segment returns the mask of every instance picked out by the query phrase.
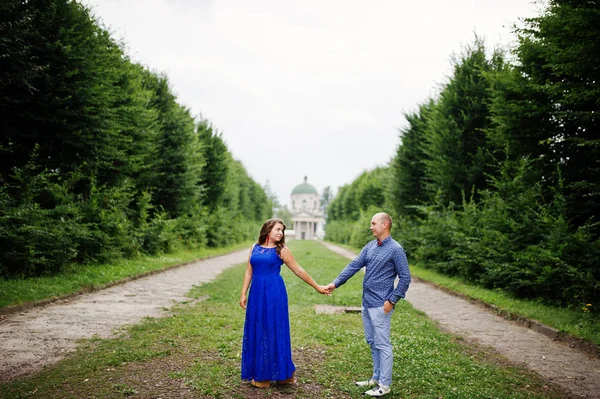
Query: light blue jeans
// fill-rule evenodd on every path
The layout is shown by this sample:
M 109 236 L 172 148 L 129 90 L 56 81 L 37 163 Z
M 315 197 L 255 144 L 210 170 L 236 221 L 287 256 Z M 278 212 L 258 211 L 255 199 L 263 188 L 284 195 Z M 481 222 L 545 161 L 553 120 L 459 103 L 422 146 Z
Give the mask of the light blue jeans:
M 373 374 L 372 379 L 379 381 L 380 385 L 390 386 L 392 381 L 393 353 L 390 338 L 391 315 L 393 314 L 394 309 L 387 314 L 384 313 L 383 307 L 377 308 L 363 308 L 362 315 L 366 342 L 370 345 L 373 363 Z

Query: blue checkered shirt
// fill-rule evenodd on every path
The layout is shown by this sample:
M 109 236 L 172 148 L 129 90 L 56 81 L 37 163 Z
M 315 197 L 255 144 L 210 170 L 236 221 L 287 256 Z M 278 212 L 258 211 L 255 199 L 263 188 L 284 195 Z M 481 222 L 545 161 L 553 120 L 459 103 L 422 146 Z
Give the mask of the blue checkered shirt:
M 365 276 L 363 282 L 363 307 L 372 308 L 382 307 L 384 303 L 388 299 L 394 303 L 404 297 L 408 289 L 411 279 L 406 255 L 401 245 L 389 236 L 378 245 L 378 240 L 374 240 L 366 244 L 358 256 L 348 264 L 333 282 L 336 288 L 342 285 L 363 267 L 365 267 Z M 394 283 L 397 276 L 399 281 L 395 289 Z

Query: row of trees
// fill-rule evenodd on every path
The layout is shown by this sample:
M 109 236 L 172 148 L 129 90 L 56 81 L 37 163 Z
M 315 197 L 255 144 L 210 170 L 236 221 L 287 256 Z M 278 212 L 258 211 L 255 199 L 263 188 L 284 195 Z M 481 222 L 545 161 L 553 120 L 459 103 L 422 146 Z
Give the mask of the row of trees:
M 66 264 L 105 260 L 120 256 L 166 252 L 182 247 L 222 246 L 246 239 L 255 233 L 257 224 L 271 215 L 271 206 L 264 189 L 251 179 L 241 163 L 233 159 L 222 137 L 207 120 L 193 117 L 188 109 L 178 103 L 166 77 L 131 61 L 122 48 L 80 3 L 68 0 L 5 0 L 0 3 L 0 116 L 3 128 L 0 146 L 0 276 L 28 276 L 56 272 Z
M 441 87 L 439 94 L 406 115 L 407 125 L 401 132 L 401 144 L 389 166 L 365 172 L 352 183 L 341 188 L 328 210 L 327 238 L 360 246 L 371 238 L 367 227 L 373 212 L 387 208 L 396 218 L 395 236 L 403 243 L 413 262 L 492 288 L 500 288 L 521 297 L 534 298 L 561 305 L 597 303 L 600 298 L 600 132 L 600 8 L 596 1 L 550 0 L 544 13 L 538 17 L 525 20 L 524 28 L 515 28 L 519 44 L 509 53 L 497 51 L 488 56 L 482 40 L 477 39 L 454 60 L 453 76 Z

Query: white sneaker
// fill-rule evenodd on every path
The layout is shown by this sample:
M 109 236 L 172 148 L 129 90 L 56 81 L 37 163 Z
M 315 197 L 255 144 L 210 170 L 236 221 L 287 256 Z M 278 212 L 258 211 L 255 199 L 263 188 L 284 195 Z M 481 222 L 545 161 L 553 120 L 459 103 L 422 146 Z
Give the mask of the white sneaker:
M 378 385 L 378 386 L 372 389 L 365 392 L 365 395 L 373 397 L 380 397 L 390 393 L 390 387 L 388 386 Z
M 371 378 L 369 380 L 363 381 L 359 381 L 355 382 L 355 384 L 356 386 L 365 387 L 377 386 L 378 385 L 378 381 Z

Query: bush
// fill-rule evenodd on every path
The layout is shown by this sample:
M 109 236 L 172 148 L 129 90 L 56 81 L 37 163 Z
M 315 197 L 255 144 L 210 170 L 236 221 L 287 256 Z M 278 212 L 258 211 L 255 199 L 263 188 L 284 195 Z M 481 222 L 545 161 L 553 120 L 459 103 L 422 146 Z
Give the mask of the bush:
M 343 244 L 349 244 L 352 233 L 352 224 L 350 221 L 338 220 L 332 220 L 334 221 L 327 220 L 325 227 L 325 233 L 326 231 L 325 239 L 330 241 L 337 242 Z
M 41 209 L 38 205 L 31 203 L 7 208 L 4 201 L 0 201 L 0 255 L 0 276 L 17 276 L 26 277 L 52 273 L 59 271 L 62 267 L 75 260 L 78 254 L 75 243 L 79 238 L 87 233 L 78 222 L 77 213 L 78 209 L 74 206 L 63 206 L 50 210 Z
M 511 165 L 505 164 L 499 178 L 492 180 L 496 190 L 483 191 L 479 203 L 464 200 L 462 207 L 457 209 L 431 206 L 419 208 L 422 218 L 409 220 L 401 226 L 404 243 L 414 262 L 448 275 L 457 276 L 488 288 L 499 288 L 521 298 L 538 298 L 545 302 L 558 305 L 577 305 L 599 301 L 600 273 L 597 266 L 600 261 L 599 241 L 595 240 L 586 225 L 570 232 L 565 203 L 559 193 L 555 193 L 553 202 L 546 203 L 540 185 L 526 183 L 529 166 L 527 161 L 523 160 L 511 170 Z

